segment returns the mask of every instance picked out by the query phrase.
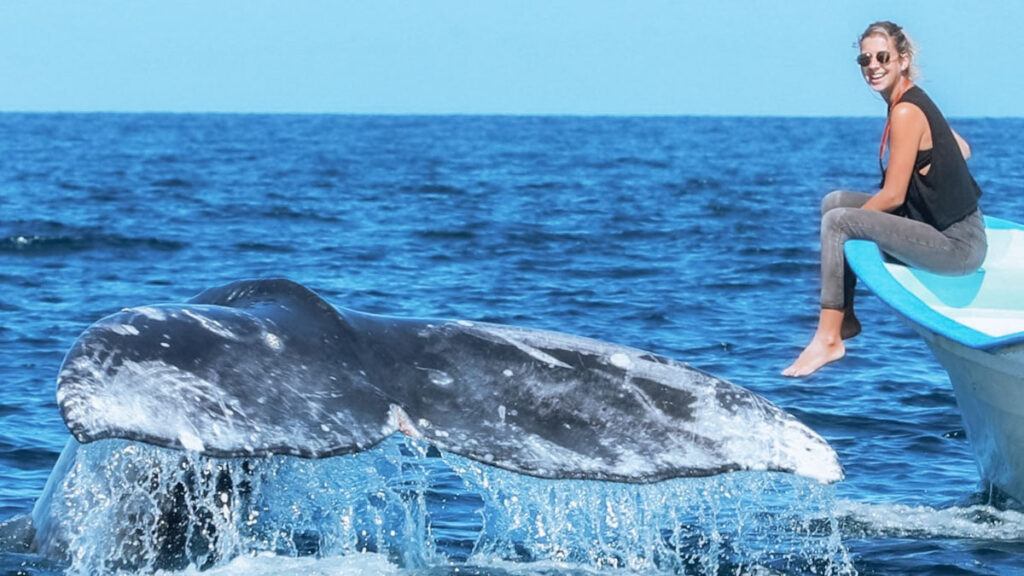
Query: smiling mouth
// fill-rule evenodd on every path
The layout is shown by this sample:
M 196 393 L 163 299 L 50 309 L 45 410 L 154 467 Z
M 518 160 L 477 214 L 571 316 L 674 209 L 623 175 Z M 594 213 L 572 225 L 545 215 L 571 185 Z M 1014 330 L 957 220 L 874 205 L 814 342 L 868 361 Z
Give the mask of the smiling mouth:
M 883 71 L 868 76 L 869 80 L 874 81 L 880 80 L 884 77 L 886 73 Z

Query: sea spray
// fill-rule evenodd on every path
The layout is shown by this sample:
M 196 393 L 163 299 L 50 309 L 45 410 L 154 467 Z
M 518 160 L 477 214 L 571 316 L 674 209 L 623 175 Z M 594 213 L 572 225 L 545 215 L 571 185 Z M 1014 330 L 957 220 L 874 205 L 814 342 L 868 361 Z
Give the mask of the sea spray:
M 266 553 L 287 556 L 335 556 L 366 552 L 383 552 L 405 566 L 425 565 L 433 561 L 431 539 L 426 532 L 427 513 L 422 496 L 426 488 L 416 476 L 419 457 L 403 455 L 403 442 L 388 442 L 368 452 L 316 461 L 281 457 L 258 459 L 217 459 L 130 442 L 110 440 L 80 446 L 73 443 L 74 461 L 45 504 L 37 508 L 36 522 L 50 525 L 45 534 L 37 534 L 36 549 L 63 556 L 69 564 L 69 574 L 91 574 L 124 570 L 145 571 L 213 567 L 240 555 Z
M 741 574 L 760 569 L 778 570 L 790 574 L 846 574 L 855 573 L 835 522 L 833 489 L 799 477 L 777 473 L 741 472 L 705 478 L 689 478 L 639 485 L 573 480 L 539 480 L 488 467 L 460 457 L 444 454 L 444 458 L 465 482 L 465 490 L 483 497 L 481 533 L 473 557 L 526 561 L 553 561 L 567 566 L 614 567 L 642 573 Z
M 427 443 L 397 436 L 368 451 L 314 461 L 285 456 L 259 459 L 216 459 L 132 442 L 109 440 L 79 446 L 72 442 L 74 460 L 56 484 L 43 513 L 51 524 L 38 548 L 62 552 L 72 575 L 122 571 L 197 570 L 227 565 L 240 556 L 261 555 L 332 558 L 371 553 L 405 569 L 454 564 L 520 566 L 539 565 L 589 569 L 623 569 L 632 573 L 743 574 L 777 571 L 816 574 L 854 573 L 835 522 L 833 489 L 787 474 L 747 472 L 638 485 L 576 480 L 544 480 L 511 473 L 438 451 Z

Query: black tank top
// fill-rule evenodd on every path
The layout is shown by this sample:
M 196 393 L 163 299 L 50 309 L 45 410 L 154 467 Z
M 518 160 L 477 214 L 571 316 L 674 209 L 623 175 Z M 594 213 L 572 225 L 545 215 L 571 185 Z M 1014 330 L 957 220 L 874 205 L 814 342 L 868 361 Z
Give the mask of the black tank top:
M 932 135 L 932 149 L 918 152 L 904 203 L 895 213 L 912 219 L 930 224 L 941 231 L 977 210 L 981 190 L 971 175 L 953 134 L 945 119 L 934 103 L 921 88 L 914 86 L 905 92 L 900 102 L 908 102 L 918 107 L 925 114 Z M 926 175 L 921 175 L 919 170 L 930 164 L 930 169 Z

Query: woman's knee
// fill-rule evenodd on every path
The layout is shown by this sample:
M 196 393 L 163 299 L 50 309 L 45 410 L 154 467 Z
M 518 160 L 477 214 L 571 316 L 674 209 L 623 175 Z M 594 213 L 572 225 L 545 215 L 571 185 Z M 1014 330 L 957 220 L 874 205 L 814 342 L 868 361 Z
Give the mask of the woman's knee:
M 821 222 L 821 227 L 822 235 L 835 234 L 842 232 L 848 232 L 848 218 L 850 213 L 855 209 L 844 207 L 837 207 L 829 210 L 822 215 Z
M 822 215 L 842 205 L 842 197 L 845 191 L 839 190 L 834 190 L 823 197 L 821 204 L 821 211 Z

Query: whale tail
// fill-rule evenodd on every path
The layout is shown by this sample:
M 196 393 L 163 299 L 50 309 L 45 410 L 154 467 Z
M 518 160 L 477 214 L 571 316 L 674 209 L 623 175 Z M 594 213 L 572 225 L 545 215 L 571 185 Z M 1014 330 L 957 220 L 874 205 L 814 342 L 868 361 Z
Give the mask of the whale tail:
M 58 400 L 66 425 L 79 442 L 120 437 L 220 457 L 284 454 L 313 458 L 364 451 L 396 432 L 425 439 L 441 449 L 501 468 L 544 478 L 570 478 L 644 483 L 684 476 L 704 476 L 738 470 L 790 471 L 828 484 L 844 477 L 835 452 L 822 438 L 793 417 L 756 394 L 687 365 L 637 349 L 561 333 L 474 322 L 388 317 L 335 308 L 308 289 L 286 279 L 242 281 L 207 290 L 185 303 L 130 308 L 100 320 L 83 333 L 66 356 L 58 378 Z

